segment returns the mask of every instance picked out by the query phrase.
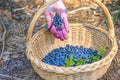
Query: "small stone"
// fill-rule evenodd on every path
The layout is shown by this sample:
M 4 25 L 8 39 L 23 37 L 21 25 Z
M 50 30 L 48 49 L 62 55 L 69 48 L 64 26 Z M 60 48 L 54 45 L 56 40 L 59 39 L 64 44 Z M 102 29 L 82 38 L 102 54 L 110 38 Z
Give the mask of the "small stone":
M 36 22 L 35 25 L 35 27 L 40 27 L 40 26 L 39 22 Z
M 12 18 L 19 21 L 21 20 L 21 17 L 18 15 L 12 15 Z

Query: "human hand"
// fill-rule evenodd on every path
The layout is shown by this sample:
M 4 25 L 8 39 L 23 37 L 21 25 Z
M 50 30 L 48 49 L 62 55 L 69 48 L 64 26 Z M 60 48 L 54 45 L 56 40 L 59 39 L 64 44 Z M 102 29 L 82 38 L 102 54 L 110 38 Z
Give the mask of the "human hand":
M 62 1 L 63 0 L 58 0 L 57 2 L 47 8 L 44 13 L 47 21 L 48 26 L 48 30 L 50 30 L 55 37 L 63 41 L 63 40 L 67 39 L 69 30 L 69 28 L 67 16 L 67 12 L 65 6 Z M 55 19 L 53 19 L 56 13 L 59 14 L 63 22 L 62 23 L 60 26 L 61 26 L 62 30 L 56 30 L 56 26 L 52 24 L 54 20 Z M 46 3 L 48 0 L 45 0 Z

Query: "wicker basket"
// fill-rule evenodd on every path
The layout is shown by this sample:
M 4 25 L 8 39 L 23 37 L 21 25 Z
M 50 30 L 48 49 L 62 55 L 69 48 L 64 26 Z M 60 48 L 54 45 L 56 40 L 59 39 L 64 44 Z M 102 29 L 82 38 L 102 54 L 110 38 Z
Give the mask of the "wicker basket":
M 104 75 L 111 64 L 112 60 L 116 54 L 118 48 L 115 36 L 114 27 L 111 17 L 107 8 L 98 0 L 89 0 L 97 4 L 101 7 L 105 14 L 108 20 L 109 26 L 109 31 L 107 31 L 90 24 L 71 23 L 70 24 L 70 31 L 68 37 L 68 39 L 64 41 L 61 41 L 55 38 L 54 37 L 50 32 L 45 30 L 45 28 L 42 29 L 32 36 L 32 33 L 35 23 L 39 17 L 47 7 L 56 1 L 58 0 L 50 0 L 50 1 L 42 6 L 38 11 L 33 18 L 33 19 L 28 30 L 26 48 L 27 46 L 26 52 L 27 50 L 26 55 L 27 57 L 30 61 L 34 69 L 43 79 L 48 80 L 96 80 L 103 76 Z M 86 47 L 91 47 L 95 49 L 98 49 L 99 46 L 103 44 L 108 47 L 109 47 L 109 51 L 108 55 L 99 61 L 93 63 L 80 66 L 72 67 L 59 67 L 43 63 L 41 60 L 41 59 L 45 57 L 46 54 L 55 48 L 62 47 L 60 46 L 64 47 L 66 44 L 77 45 L 79 46 L 82 45 Z

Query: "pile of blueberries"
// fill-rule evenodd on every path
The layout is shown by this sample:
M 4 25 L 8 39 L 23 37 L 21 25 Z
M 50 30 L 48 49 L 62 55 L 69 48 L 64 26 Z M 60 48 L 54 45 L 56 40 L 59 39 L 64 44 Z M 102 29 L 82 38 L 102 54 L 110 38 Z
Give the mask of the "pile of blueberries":
M 55 26 L 57 31 L 61 31 L 62 30 L 61 26 L 63 22 L 63 21 L 59 14 L 57 13 L 56 13 L 53 19 L 52 25 L 54 25 Z
M 99 54 L 98 54 L 97 50 L 93 50 L 92 48 L 86 48 L 82 46 L 78 47 L 79 46 L 74 46 L 67 44 L 66 47 L 62 48 L 64 47 L 57 48 L 48 53 L 48 55 L 47 55 L 41 60 L 45 63 L 47 63 L 51 65 L 61 66 L 65 66 L 66 65 L 66 61 L 65 63 L 66 59 L 70 58 L 71 55 L 74 59 L 74 60 L 78 61 L 76 60 L 79 60 L 81 57 L 83 60 L 88 59 L 88 63 L 87 61 L 88 64 L 92 63 L 92 62 L 90 57 L 92 56 L 96 56 L 100 59 L 99 60 L 103 57 Z

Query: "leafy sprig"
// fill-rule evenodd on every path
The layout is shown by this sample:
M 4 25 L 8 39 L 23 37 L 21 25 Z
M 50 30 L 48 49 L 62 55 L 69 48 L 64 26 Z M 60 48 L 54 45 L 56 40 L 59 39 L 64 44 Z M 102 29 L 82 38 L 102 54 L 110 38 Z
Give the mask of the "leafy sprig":
M 103 45 L 101 45 L 97 51 L 98 51 L 98 55 L 99 53 L 103 58 L 107 53 L 107 51 L 108 47 L 106 47 Z
M 65 66 L 67 67 L 72 66 L 76 63 L 73 61 L 73 56 L 70 56 L 70 58 L 66 58 L 65 63 L 67 64 Z
M 73 56 L 68 57 L 70 58 L 66 58 L 65 62 L 66 64 L 65 65 L 66 67 L 75 66 L 83 65 L 87 63 L 92 63 L 100 60 L 102 56 L 102 59 L 107 53 L 107 51 L 108 47 L 106 47 L 103 45 L 101 45 L 98 49 L 97 51 L 100 56 L 90 56 L 90 58 L 83 59 L 81 58 L 77 60 L 73 58 Z M 92 51 L 90 54 L 92 55 Z M 73 53 L 75 52 L 73 51 L 72 51 Z

